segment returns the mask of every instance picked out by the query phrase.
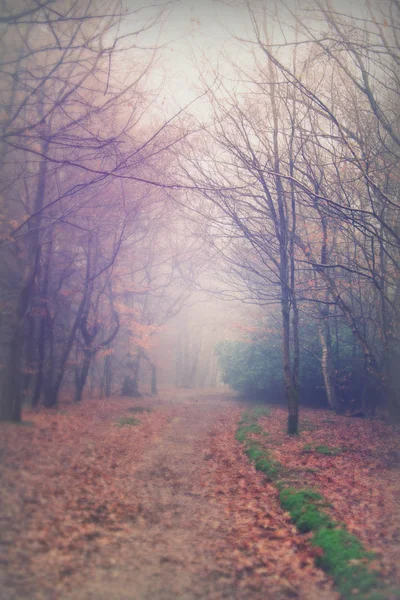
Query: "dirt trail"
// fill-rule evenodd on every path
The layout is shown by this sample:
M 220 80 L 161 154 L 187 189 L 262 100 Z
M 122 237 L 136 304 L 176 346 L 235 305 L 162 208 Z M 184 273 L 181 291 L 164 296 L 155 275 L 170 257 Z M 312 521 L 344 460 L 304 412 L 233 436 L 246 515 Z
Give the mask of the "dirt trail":
M 73 574 L 68 581 L 69 591 L 64 590 L 54 596 L 63 600 L 161 600 L 275 598 L 333 599 L 337 598 L 325 576 L 312 566 L 312 557 L 305 557 L 303 543 L 292 542 L 282 550 L 283 537 L 295 539 L 292 526 L 277 506 L 274 489 L 267 488 L 241 455 L 239 446 L 232 441 L 240 407 L 232 397 L 209 396 L 179 398 L 178 402 L 170 401 L 171 419 L 162 434 L 150 440 L 141 459 L 126 476 L 131 479 L 132 501 L 138 508 L 133 518 L 130 538 L 105 549 L 92 559 L 86 573 Z M 255 524 L 255 515 L 268 514 L 268 502 L 274 503 L 280 522 L 258 532 L 263 545 L 252 550 L 248 542 L 255 528 L 261 529 L 261 524 Z M 248 508 L 244 513 L 236 511 L 235 507 L 247 502 L 253 492 L 255 505 Z M 236 459 L 227 458 L 225 448 L 237 445 Z M 238 468 L 242 470 L 242 478 L 235 476 Z

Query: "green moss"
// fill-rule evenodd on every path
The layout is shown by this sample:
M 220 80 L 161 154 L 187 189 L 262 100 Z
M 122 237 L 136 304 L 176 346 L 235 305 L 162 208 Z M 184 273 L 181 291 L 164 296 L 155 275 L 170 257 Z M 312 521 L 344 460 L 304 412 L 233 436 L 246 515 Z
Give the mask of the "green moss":
M 315 531 L 323 527 L 332 527 L 333 523 L 329 517 L 324 513 L 319 510 L 315 506 L 311 505 L 302 513 L 304 514 L 299 515 L 295 523 L 300 532 L 304 533 L 310 531 Z
M 339 454 L 343 451 L 341 448 L 337 447 L 331 447 L 324 445 L 320 445 L 315 447 L 315 452 L 325 455 L 330 456 L 335 456 Z
M 241 442 L 245 442 L 247 438 L 248 434 L 258 434 L 262 433 L 262 428 L 256 423 L 251 423 L 247 425 L 242 424 L 238 424 L 240 425 L 236 433 L 236 439 Z
M 280 463 L 271 459 L 266 452 L 264 455 L 255 461 L 255 466 L 257 470 L 262 472 L 271 480 L 275 480 L 279 476 L 280 470 Z
M 368 569 L 368 561 L 374 557 L 374 555 L 364 550 L 363 546 L 357 538 L 343 529 L 337 528 L 333 529 L 321 528 L 314 536 L 312 540 L 312 544 L 322 549 L 324 553 L 317 558 L 317 564 L 332 575 L 340 591 L 345 598 L 366 598 L 368 593 L 377 587 L 378 582 L 378 573 Z
M 262 416 L 267 416 L 269 413 L 269 409 L 265 407 L 258 407 L 252 412 L 247 412 L 243 415 L 236 433 L 236 439 L 245 444 L 245 453 L 254 464 L 257 470 L 262 472 L 270 479 L 276 479 L 279 474 L 281 464 L 271 458 L 268 453 L 256 440 L 248 438 L 248 434 L 265 435 L 264 431 L 257 423 L 257 419 Z
M 120 427 L 125 426 L 129 426 L 136 425 L 140 424 L 140 420 L 139 420 L 134 417 L 126 417 L 124 416 L 119 418 L 116 424 Z
M 323 499 L 321 495 L 311 490 L 302 490 L 298 491 L 292 488 L 285 488 L 280 493 L 280 501 L 283 508 L 289 512 L 293 521 L 296 525 L 300 532 L 315 531 L 323 527 L 333 527 L 334 525 L 330 518 L 319 509 L 323 503 Z
M 264 452 L 263 451 L 258 444 L 254 443 L 248 443 L 247 445 L 246 443 L 245 454 L 247 455 L 250 460 L 255 461 L 263 456 Z
M 150 413 L 151 411 L 151 409 L 146 407 L 134 406 L 132 407 L 130 407 L 127 409 L 129 412 L 138 413 L 146 412 Z
M 302 506 L 306 503 L 313 502 L 321 502 L 323 499 L 320 493 L 310 490 L 301 490 L 299 491 L 293 488 L 288 488 L 281 496 L 281 502 L 285 502 L 288 510 L 294 508 Z
M 310 443 L 303 445 L 303 452 L 314 452 L 312 451 L 328 456 L 335 456 L 345 451 L 343 448 L 327 446 L 328 445 L 319 445 L 314 447 L 314 445 Z
M 253 422 L 256 420 L 254 414 L 251 412 L 247 411 L 243 413 L 241 420 L 239 423 L 239 425 L 245 424 L 246 423 Z

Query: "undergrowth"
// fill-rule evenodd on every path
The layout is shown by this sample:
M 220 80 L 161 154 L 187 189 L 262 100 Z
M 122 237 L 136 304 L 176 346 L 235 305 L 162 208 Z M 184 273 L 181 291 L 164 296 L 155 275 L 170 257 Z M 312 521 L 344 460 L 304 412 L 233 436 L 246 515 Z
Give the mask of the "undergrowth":
M 267 416 L 269 411 L 265 408 L 246 411 L 238 425 L 235 439 L 244 444 L 244 452 L 254 464 L 257 470 L 262 472 L 278 487 L 280 504 L 290 515 L 292 520 L 301 533 L 312 532 L 311 544 L 318 548 L 320 553 L 316 559 L 316 564 L 332 576 L 343 598 L 355 600 L 383 600 L 387 596 L 379 590 L 381 584 L 378 572 L 369 568 L 374 555 L 364 549 L 361 543 L 356 537 L 345 530 L 342 525 L 332 520 L 324 510 L 328 505 L 321 494 L 311 489 L 296 489 L 281 477 L 285 470 L 282 464 L 272 458 L 269 452 L 255 436 L 265 433 L 257 421 L 260 416 Z M 344 449 L 320 445 L 314 448 L 309 444 L 304 450 L 318 452 L 325 455 L 337 455 Z

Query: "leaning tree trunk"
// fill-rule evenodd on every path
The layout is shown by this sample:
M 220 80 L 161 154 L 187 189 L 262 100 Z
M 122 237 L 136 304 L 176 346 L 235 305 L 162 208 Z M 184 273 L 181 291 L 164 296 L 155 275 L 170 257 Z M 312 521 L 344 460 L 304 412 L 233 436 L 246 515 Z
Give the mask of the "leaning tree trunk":
M 365 333 L 361 330 L 353 313 L 352 309 L 343 298 L 337 288 L 335 280 L 331 277 L 327 270 L 315 260 L 306 246 L 302 244 L 303 251 L 310 263 L 326 285 L 329 292 L 330 296 L 337 305 L 341 312 L 343 317 L 351 329 L 354 337 L 363 351 L 366 377 L 366 387 L 367 393 L 366 397 L 375 402 L 374 398 L 380 395 L 380 390 L 382 386 L 382 375 L 376 358 L 367 340 Z
M 336 383 L 334 373 L 331 335 L 329 319 L 329 306 L 328 302 L 330 298 L 328 289 L 325 294 L 325 299 L 328 304 L 321 304 L 319 309 L 320 317 L 318 325 L 318 332 L 322 350 L 321 357 L 321 364 L 325 388 L 328 402 L 331 408 L 335 409 L 337 413 L 339 407 L 336 390 Z M 320 218 L 322 236 L 320 256 L 321 265 L 328 265 L 328 225 L 326 217 L 319 208 L 318 204 L 315 205 Z M 319 192 L 318 185 L 315 192 Z
M 321 355 L 321 364 L 326 394 L 329 406 L 337 412 L 339 408 L 339 404 L 337 396 L 336 385 L 334 370 L 332 351 L 332 346 L 330 328 L 328 320 L 329 316 L 329 309 L 324 307 L 320 311 L 320 319 L 318 325 L 318 332 L 322 350 Z

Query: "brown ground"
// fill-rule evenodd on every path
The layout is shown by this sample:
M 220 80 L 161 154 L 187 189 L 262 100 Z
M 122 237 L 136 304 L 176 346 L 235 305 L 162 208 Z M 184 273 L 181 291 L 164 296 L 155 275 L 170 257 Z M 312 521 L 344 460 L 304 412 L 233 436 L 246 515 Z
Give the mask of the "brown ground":
M 1 600 L 34 599 L 87 600 L 264 599 L 338 600 L 328 578 L 313 565 L 313 555 L 304 536 L 300 536 L 278 505 L 276 490 L 264 482 L 249 464 L 234 436 L 241 407 L 232 395 L 174 392 L 157 399 L 94 401 L 53 414 L 25 415 L 35 423 L 30 427 L 2 425 L 2 506 L 3 552 L 0 556 L 0 566 L 3 570 Z M 142 422 L 137 426 L 115 427 L 115 419 L 134 405 L 154 407 L 153 413 L 136 415 Z

